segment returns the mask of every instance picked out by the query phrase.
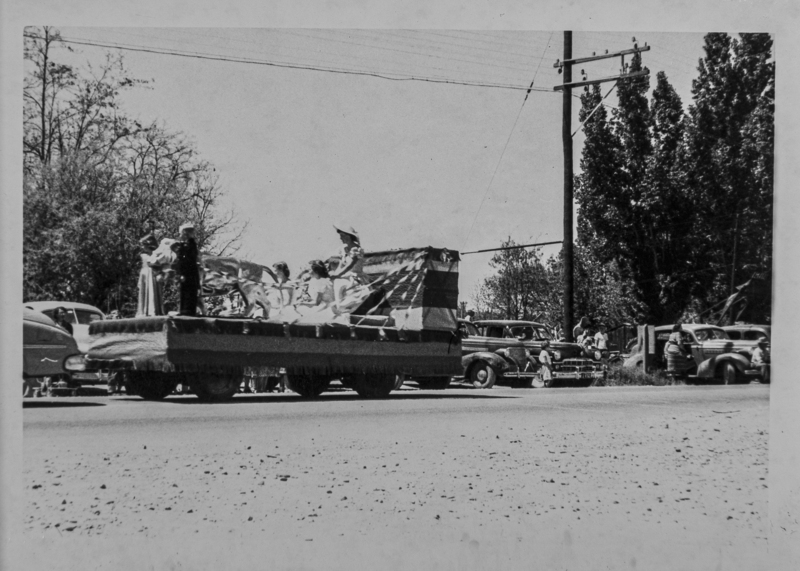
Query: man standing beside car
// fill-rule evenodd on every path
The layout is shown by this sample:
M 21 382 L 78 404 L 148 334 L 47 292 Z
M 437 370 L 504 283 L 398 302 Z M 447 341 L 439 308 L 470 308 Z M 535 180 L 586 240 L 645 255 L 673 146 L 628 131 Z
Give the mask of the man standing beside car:
M 608 349 L 608 336 L 605 331 L 605 325 L 598 325 L 598 330 L 594 337 L 595 341 L 595 345 L 598 350 L 604 351 Z
M 762 382 L 769 382 L 768 370 L 769 364 L 768 366 L 769 358 L 766 350 L 768 345 L 764 337 L 758 341 L 756 348 L 752 351 L 751 360 L 751 366 L 759 371 L 761 376 Z

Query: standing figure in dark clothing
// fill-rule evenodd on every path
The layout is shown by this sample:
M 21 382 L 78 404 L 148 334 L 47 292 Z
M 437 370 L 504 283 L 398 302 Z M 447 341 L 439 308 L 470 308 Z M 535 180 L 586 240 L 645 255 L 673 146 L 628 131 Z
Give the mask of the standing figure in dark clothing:
M 177 256 L 175 267 L 179 283 L 179 315 L 186 316 L 197 316 L 198 297 L 200 286 L 200 280 L 198 260 L 198 250 L 195 238 L 194 227 L 191 223 L 180 226 L 180 240 L 174 243 L 171 247 Z

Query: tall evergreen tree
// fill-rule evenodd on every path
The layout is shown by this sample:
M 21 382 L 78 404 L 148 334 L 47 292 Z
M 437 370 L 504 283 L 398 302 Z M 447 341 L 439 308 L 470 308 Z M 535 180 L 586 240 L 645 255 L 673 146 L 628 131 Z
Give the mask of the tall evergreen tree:
M 581 163 L 582 172 L 576 179 L 576 196 L 579 206 L 579 243 L 590 248 L 599 261 L 613 266 L 627 286 L 626 291 L 637 293 L 628 302 L 627 314 L 635 308 L 641 311 L 638 319 L 655 322 L 668 320 L 681 310 L 688 297 L 685 284 L 674 277 L 686 270 L 685 256 L 682 250 L 685 228 L 681 228 L 688 211 L 676 162 L 684 127 L 681 101 L 663 73 L 658 73 L 652 103 L 648 103 L 649 80 L 635 79 L 618 84 L 619 105 L 610 119 L 600 104 L 600 90 L 598 86 L 583 93 L 581 115 L 586 136 Z M 637 54 L 627 71 L 632 72 L 642 70 L 641 57 Z
M 693 104 L 690 109 L 683 159 L 687 184 L 696 207 L 696 223 L 693 233 L 696 263 L 711 268 L 711 272 L 698 272 L 694 294 L 709 305 L 730 294 L 736 285 L 752 277 L 762 278 L 762 295 L 751 302 L 751 319 L 768 319 L 770 310 L 773 175 L 774 142 L 773 131 L 774 99 L 774 64 L 771 53 L 772 39 L 768 34 L 741 34 L 739 40 L 720 33 L 706 35 L 705 56 L 699 63 L 697 80 L 693 82 Z

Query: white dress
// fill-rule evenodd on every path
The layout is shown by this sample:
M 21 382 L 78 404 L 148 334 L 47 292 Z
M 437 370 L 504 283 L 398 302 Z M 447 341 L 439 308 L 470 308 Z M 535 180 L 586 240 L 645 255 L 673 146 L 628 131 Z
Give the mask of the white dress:
M 552 363 L 551 358 L 547 350 L 543 349 L 539 355 L 539 360 L 541 364 L 541 371 L 543 381 L 548 381 L 552 379 L 551 367 Z
M 330 278 L 310 278 L 308 285 L 308 293 L 312 302 L 316 306 L 328 307 L 334 300 L 334 292 L 333 283 Z

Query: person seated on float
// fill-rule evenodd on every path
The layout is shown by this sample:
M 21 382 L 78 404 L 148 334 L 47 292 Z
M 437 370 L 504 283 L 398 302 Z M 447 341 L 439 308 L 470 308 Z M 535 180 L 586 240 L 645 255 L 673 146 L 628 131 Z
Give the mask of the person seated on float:
M 311 276 L 308 282 L 308 287 L 307 292 L 310 298 L 310 302 L 298 303 L 294 306 L 308 306 L 319 309 L 324 309 L 329 307 L 335 300 L 333 283 L 329 275 L 326 265 L 321 260 L 314 260 L 310 262 L 310 270 Z
M 329 276 L 333 279 L 335 302 L 340 302 L 348 293 L 359 285 L 364 285 L 368 283 L 368 279 L 363 271 L 364 254 L 357 231 L 352 227 L 344 226 L 340 227 L 334 226 L 337 231 L 342 242 L 342 247 L 339 253 L 340 260 L 337 269 Z
M 272 286 L 276 292 L 276 299 L 277 303 L 275 305 L 279 308 L 283 308 L 292 305 L 294 296 L 294 285 L 289 282 L 290 275 L 290 271 L 286 262 L 278 262 L 272 265 L 274 272 L 274 276 L 277 283 Z

